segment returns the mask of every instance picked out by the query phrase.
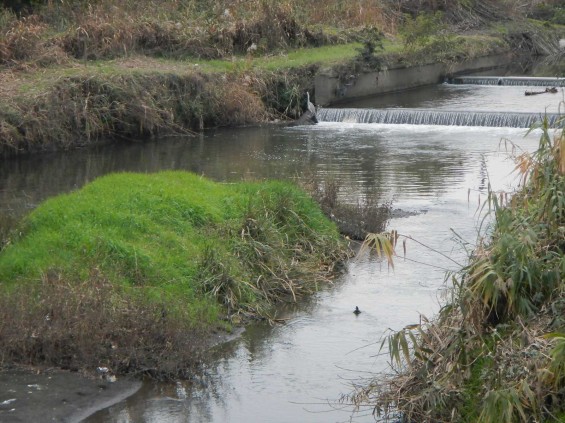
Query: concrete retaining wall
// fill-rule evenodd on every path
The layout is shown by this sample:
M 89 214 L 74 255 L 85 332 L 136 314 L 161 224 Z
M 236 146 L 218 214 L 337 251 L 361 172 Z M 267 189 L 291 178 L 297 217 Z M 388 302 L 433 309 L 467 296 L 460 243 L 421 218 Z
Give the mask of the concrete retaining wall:
M 508 65 L 511 60 L 510 54 L 502 55 L 482 57 L 452 65 L 438 64 L 433 64 L 410 67 L 403 67 L 393 68 L 377 72 L 371 72 L 357 75 L 353 75 L 340 79 L 337 75 L 320 73 L 315 77 L 315 104 L 325 106 L 347 100 L 391 92 L 400 91 L 425 85 L 435 84 L 443 81 L 447 75 L 453 75 L 502 67 Z

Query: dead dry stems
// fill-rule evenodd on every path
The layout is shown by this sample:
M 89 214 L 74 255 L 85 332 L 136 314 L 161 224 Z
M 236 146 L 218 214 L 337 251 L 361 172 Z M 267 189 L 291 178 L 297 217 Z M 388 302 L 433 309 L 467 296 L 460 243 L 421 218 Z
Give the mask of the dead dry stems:
M 121 138 L 137 140 L 160 133 L 177 133 L 186 134 L 205 127 L 224 125 L 238 125 L 267 120 L 268 114 L 259 92 L 236 78 L 225 82 L 219 75 L 207 76 L 188 71 L 182 74 L 152 73 L 103 76 L 94 73 L 60 78 L 39 91 L 4 99 L 4 106 L 0 113 L 0 155 L 12 155 L 24 152 L 63 149 L 105 141 L 110 138 Z
M 191 327 L 186 323 L 188 319 L 179 318 L 178 314 L 183 312 L 182 304 L 172 304 L 170 297 L 161 303 L 148 301 L 142 292 L 127 292 L 108 281 L 97 269 L 93 269 L 90 275 L 83 281 L 76 283 L 63 279 L 54 271 L 44 275 L 38 286 L 19 286 L 0 298 L 0 365 L 15 363 L 31 365 L 53 366 L 65 369 L 94 371 L 95 367 L 107 367 L 117 374 L 137 372 L 161 379 L 189 376 L 198 362 L 200 353 L 205 343 L 202 330 Z
M 334 221 L 342 234 L 353 240 L 364 241 L 369 233 L 379 233 L 384 231 L 392 215 L 392 202 L 381 201 L 377 196 L 360 199 L 354 204 L 349 203 L 340 196 L 341 185 L 336 179 L 321 180 L 311 175 L 303 179 L 302 186 L 309 193 L 320 206 L 325 215 Z

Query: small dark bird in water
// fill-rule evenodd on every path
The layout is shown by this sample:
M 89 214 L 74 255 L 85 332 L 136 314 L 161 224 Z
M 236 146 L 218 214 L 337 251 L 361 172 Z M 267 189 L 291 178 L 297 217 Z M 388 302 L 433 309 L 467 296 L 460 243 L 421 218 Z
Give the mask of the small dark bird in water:
M 353 312 L 354 314 L 359 315 L 361 312 L 359 308 L 357 307 L 359 306 L 356 306 L 354 311 Z

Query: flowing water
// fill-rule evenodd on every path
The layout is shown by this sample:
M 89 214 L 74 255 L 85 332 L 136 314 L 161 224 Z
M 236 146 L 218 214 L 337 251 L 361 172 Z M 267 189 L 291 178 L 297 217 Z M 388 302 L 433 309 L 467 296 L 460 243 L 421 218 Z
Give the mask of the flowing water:
M 445 270 L 458 268 L 465 258 L 464 247 L 471 248 L 477 236 L 479 204 L 484 204 L 489 184 L 493 190 L 511 190 L 517 183 L 511 173 L 513 166 L 500 142 L 508 138 L 523 150 L 532 151 L 537 146 L 539 131 L 525 136 L 525 129 L 400 124 L 396 125 L 322 121 L 319 125 L 289 128 L 278 127 L 217 130 L 195 138 L 171 138 L 149 143 L 114 146 L 0 162 L 0 217 L 18 217 L 50 195 L 75 189 L 99 175 L 116 171 L 154 172 L 163 169 L 186 169 L 220 181 L 270 178 L 297 179 L 315 177 L 324 180 L 330 178 L 340 181 L 342 198 L 353 203 L 370 198 L 393 202 L 393 207 L 411 213 L 391 220 L 388 226 L 427 244 L 428 249 L 409 239 L 406 259 L 397 258 L 394 269 L 373 258 L 363 257 L 350 261 L 346 273 L 307 302 L 280 311 L 287 323 L 273 327 L 263 324 L 252 325 L 240 337 L 212 351 L 205 374 L 193 381 L 170 384 L 147 383 L 138 394 L 85 420 L 90 423 L 180 422 L 309 422 L 374 421 L 370 408 L 351 415 L 351 407 L 338 401 L 343 394 L 351 393 L 352 385 L 387 369 L 386 357 L 378 354 L 380 337 L 390 328 L 397 330 L 419 320 L 419 312 L 432 318 L 443 298 Z M 562 94 L 525 99 L 522 87 L 496 86 L 444 85 L 357 102 L 358 108 L 403 107 L 423 109 L 534 113 L 555 112 Z M 353 312 L 356 305 L 363 311 L 357 317 Z
M 542 86 L 551 87 L 565 87 L 565 78 L 561 78 L 557 77 L 553 78 L 543 77 L 492 77 L 470 76 L 461 77 L 453 78 L 453 83 L 460 84 L 496 85 L 525 86 L 534 86 L 538 87 Z
M 317 117 L 320 122 L 376 123 L 387 124 L 432 125 L 457 126 L 497 127 L 528 128 L 540 120 L 540 113 L 510 112 L 470 111 L 461 111 L 395 108 L 391 109 L 368 109 L 352 108 L 338 109 L 326 108 L 318 111 Z M 544 114 L 551 127 L 558 121 L 559 114 Z

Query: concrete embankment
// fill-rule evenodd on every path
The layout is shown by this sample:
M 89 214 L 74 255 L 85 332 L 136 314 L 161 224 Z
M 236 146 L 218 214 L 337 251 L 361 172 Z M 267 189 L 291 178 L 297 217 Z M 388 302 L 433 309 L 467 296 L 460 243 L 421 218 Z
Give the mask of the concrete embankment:
M 316 98 L 316 103 L 322 106 L 334 104 L 347 100 L 405 90 L 421 86 L 434 84 L 442 82 L 445 78 L 460 74 L 490 70 L 506 66 L 512 62 L 511 52 L 503 54 L 480 57 L 458 63 L 435 63 L 411 66 L 392 66 L 379 71 L 361 73 L 343 76 L 336 73 L 335 69 L 329 69 L 321 70 L 316 76 L 314 81 Z

